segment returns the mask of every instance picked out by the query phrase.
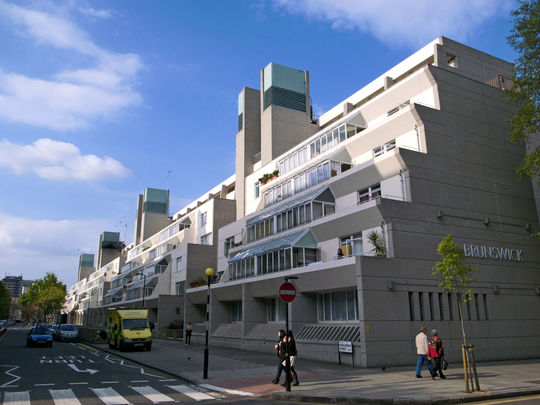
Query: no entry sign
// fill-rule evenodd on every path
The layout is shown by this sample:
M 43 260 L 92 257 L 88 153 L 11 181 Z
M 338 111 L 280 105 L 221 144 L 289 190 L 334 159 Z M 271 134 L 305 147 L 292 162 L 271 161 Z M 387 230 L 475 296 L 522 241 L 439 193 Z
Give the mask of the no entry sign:
M 295 299 L 296 295 L 296 290 L 295 286 L 291 283 L 289 282 L 285 282 L 280 286 L 279 291 L 279 295 L 282 301 L 289 303 L 293 301 Z

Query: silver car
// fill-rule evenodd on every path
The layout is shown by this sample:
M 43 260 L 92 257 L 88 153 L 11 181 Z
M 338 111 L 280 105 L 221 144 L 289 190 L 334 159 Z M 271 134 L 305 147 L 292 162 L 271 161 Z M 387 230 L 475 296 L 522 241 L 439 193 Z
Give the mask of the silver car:
M 61 326 L 60 324 L 55 335 L 59 341 L 77 341 L 78 339 L 78 329 L 75 325 L 69 324 L 62 324 Z

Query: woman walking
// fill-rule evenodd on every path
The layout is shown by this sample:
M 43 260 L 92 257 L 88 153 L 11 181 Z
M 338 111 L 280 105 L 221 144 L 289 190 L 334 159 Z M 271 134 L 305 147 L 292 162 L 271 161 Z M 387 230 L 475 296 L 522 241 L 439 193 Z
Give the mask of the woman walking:
M 293 379 L 293 385 L 298 387 L 299 383 L 298 376 L 294 367 L 295 361 L 296 356 L 297 358 L 297 350 L 295 340 L 293 336 L 293 333 L 290 329 L 287 333 L 287 339 L 289 352 L 290 366 L 290 372 Z M 287 365 L 286 364 L 284 359 L 283 366 Z M 284 383 L 280 385 L 286 385 Z

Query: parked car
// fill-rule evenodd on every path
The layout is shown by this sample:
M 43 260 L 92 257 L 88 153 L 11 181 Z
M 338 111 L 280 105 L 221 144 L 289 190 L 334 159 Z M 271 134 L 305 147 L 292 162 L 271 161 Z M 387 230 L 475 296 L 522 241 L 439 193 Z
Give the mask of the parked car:
M 53 342 L 53 337 L 51 333 L 49 328 L 39 326 L 31 329 L 27 334 L 27 346 L 29 347 L 35 345 L 46 345 L 52 348 Z
M 0 320 L 0 335 L 1 335 L 6 332 L 7 332 L 7 321 L 5 320 Z
M 78 339 L 78 329 L 75 325 L 69 324 L 61 324 L 63 325 L 59 325 L 59 327 L 56 331 L 55 336 L 56 340 L 63 341 L 77 341 Z

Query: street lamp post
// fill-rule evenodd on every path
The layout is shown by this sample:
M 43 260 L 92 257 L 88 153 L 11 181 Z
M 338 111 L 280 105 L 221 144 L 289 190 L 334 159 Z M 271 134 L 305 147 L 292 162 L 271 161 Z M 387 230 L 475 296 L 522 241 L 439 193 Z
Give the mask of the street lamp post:
M 144 272 L 139 272 L 141 273 L 137 273 L 138 276 L 142 275 L 143 277 L 143 294 L 142 299 L 143 297 L 142 304 L 143 308 L 145 308 L 145 300 L 146 284 L 145 279 L 146 281 L 146 276 Z
M 214 274 L 214 270 L 212 268 L 208 268 L 204 271 L 208 278 L 207 287 L 208 285 L 207 294 L 206 319 L 206 330 L 205 343 L 204 358 L 203 379 L 208 379 L 208 352 L 209 330 L 209 318 L 210 296 L 210 287 L 211 279 Z

